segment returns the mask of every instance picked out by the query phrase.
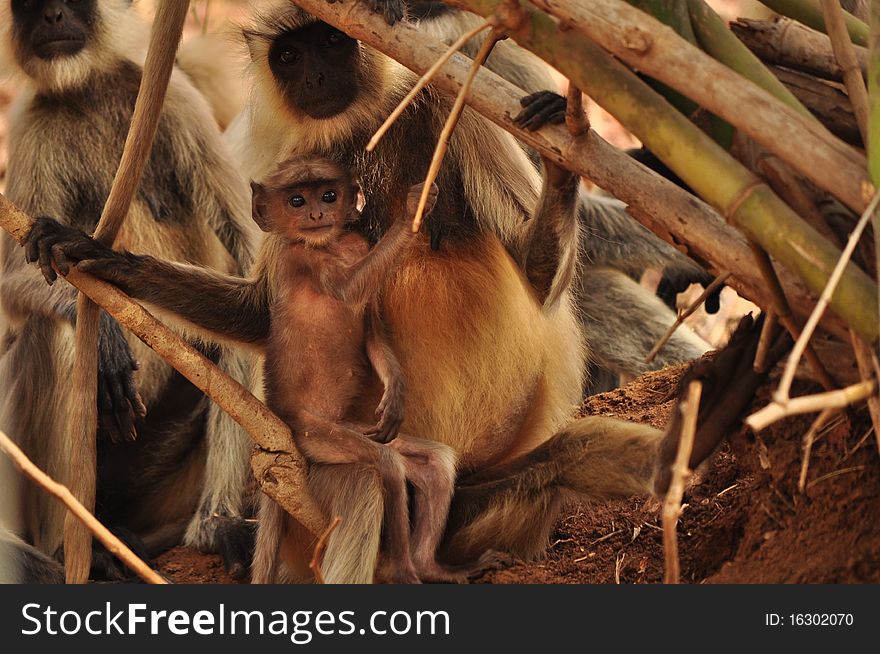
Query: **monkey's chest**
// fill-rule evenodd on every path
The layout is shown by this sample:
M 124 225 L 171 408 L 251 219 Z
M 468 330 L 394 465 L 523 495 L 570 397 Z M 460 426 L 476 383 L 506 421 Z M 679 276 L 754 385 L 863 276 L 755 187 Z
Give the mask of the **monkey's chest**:
M 270 336 L 266 351 L 266 394 L 271 408 L 284 415 L 293 415 L 300 409 L 330 420 L 342 420 L 355 399 L 361 394 L 368 380 L 370 369 L 365 346 L 365 326 L 363 314 L 330 297 L 302 289 L 287 293 L 273 308 Z

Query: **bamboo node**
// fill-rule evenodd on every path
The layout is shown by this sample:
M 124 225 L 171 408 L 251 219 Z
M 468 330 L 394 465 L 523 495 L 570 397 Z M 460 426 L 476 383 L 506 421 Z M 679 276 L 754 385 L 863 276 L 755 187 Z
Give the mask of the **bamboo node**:
M 728 224 L 732 223 L 734 217 L 741 207 L 751 196 L 758 188 L 765 185 L 762 180 L 757 179 L 738 192 L 734 199 L 726 209 L 723 214 L 725 220 Z
M 861 183 L 861 192 L 863 200 L 866 204 L 871 201 L 875 194 L 877 189 L 871 181 L 867 179 L 863 179 Z
M 624 30 L 622 37 L 622 43 L 627 49 L 642 55 L 648 53 L 653 45 L 653 40 L 649 34 L 637 27 L 629 27 Z

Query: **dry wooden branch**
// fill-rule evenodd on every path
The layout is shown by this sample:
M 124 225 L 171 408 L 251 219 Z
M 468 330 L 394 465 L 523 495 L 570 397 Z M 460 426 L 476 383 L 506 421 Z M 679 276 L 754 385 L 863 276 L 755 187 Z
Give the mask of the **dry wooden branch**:
M 790 355 L 778 388 L 774 396 L 774 401 L 784 405 L 788 400 L 797 364 L 803 354 L 818 323 L 827 306 L 837 284 L 867 224 L 875 212 L 880 201 L 880 192 L 876 192 L 852 233 L 829 279 L 825 289 L 821 295 L 802 332 L 795 344 Z
M 188 8 L 188 0 L 162 0 L 153 26 L 141 84 L 120 164 L 94 235 L 97 240 L 112 245 L 127 215 L 151 151 Z M 77 391 L 69 433 L 69 465 L 72 488 L 87 507 L 93 508 L 95 503 L 96 461 L 98 342 L 100 308 L 82 294 L 78 296 L 75 335 L 76 357 L 70 384 Z M 65 571 L 67 583 L 83 583 L 87 582 L 91 561 L 91 534 L 68 514 L 64 527 Z
M 666 344 L 680 325 L 702 305 L 709 296 L 725 283 L 732 273 L 727 270 L 719 275 L 704 289 L 703 293 L 687 307 L 684 311 L 680 312 L 675 321 L 658 341 L 646 357 L 645 362 L 650 364 Z
M 577 137 L 588 132 L 591 128 L 589 118 L 584 108 L 583 101 L 583 92 L 577 87 L 569 82 L 567 93 L 567 99 L 565 117 L 565 123 L 569 132 L 573 137 Z
M 336 516 L 331 523 L 320 536 L 313 551 L 313 555 L 311 560 L 309 566 L 313 573 L 317 584 L 325 584 L 325 580 L 322 572 L 321 565 L 323 554 L 330 536 L 335 529 L 341 524 L 342 520 L 341 516 Z
M 842 87 L 836 82 L 826 81 L 805 73 L 776 66 L 769 66 L 772 72 L 830 131 L 847 142 L 858 147 L 863 147 L 862 137 L 849 98 Z
M 67 487 L 57 482 L 35 465 L 8 435 L 0 431 L 0 448 L 16 466 L 19 470 L 47 492 L 61 501 L 72 515 L 112 553 L 145 582 L 151 584 L 168 584 L 166 580 L 143 561 L 123 542 L 101 523 L 70 491 Z
M 439 136 L 426 177 L 415 215 L 412 221 L 412 232 L 419 233 L 423 216 L 432 187 L 439 173 L 440 167 L 447 150 L 449 141 L 461 115 L 467 97 L 477 73 L 490 54 L 496 43 L 503 37 L 500 31 L 496 28 L 484 42 L 474 59 L 468 74 L 456 98 L 452 108 Z
M 695 380 L 689 383 L 687 399 L 680 408 L 683 417 L 682 430 L 675 462 L 672 469 L 672 478 L 664 503 L 662 516 L 665 559 L 665 575 L 664 582 L 668 584 L 679 584 L 679 563 L 676 528 L 681 511 L 681 505 L 686 483 L 691 474 L 688 465 L 693 447 L 703 382 Z
M 640 164 L 604 141 L 593 130 L 574 139 L 563 126 L 547 126 L 536 132 L 519 129 L 511 119 L 521 111 L 519 101 L 525 92 L 483 67 L 474 81 L 468 104 L 489 119 L 553 161 L 585 177 L 627 204 L 632 215 L 659 235 L 716 271 L 730 270 L 735 272 L 728 282 L 738 293 L 764 306 L 769 306 L 763 280 L 752 265 L 752 257 L 743 235 L 731 227 L 708 205 Z M 388 55 L 420 74 L 429 69 L 448 49 L 447 45 L 420 32 L 415 26 L 405 23 L 389 26 L 365 6 L 350 1 L 331 3 L 321 0 L 296 0 L 296 4 L 313 15 Z M 433 80 L 435 87 L 451 95 L 458 94 L 471 62 L 467 57 L 456 53 Z M 807 317 L 815 303 L 803 283 L 788 271 L 779 272 L 795 314 Z M 848 331 L 836 316 L 827 316 L 822 326 L 844 339 Z
M 305 461 L 298 453 L 287 426 L 243 386 L 223 372 L 179 335 L 158 320 L 144 308 L 115 287 L 73 268 L 65 279 L 98 304 L 120 323 L 139 338 L 224 410 L 250 434 L 262 452 L 266 453 L 286 471 L 289 491 L 280 498 L 263 476 L 264 468 L 257 470 L 257 478 L 266 492 L 315 535 L 325 528 L 325 519 L 308 492 Z M 0 194 L 0 226 L 21 243 L 31 229 L 32 219 L 13 205 L 6 197 Z
M 833 408 L 825 408 L 816 418 L 807 432 L 804 437 L 802 463 L 799 477 L 798 486 L 799 491 L 803 493 L 806 487 L 806 480 L 813 443 L 818 432 L 839 409 Z
M 769 150 L 777 154 L 814 183 L 835 195 L 855 210 L 862 211 L 865 205 L 860 183 L 866 179 L 866 159 L 848 145 L 840 141 L 822 126 L 743 78 L 690 43 L 651 16 L 620 0 L 594 0 L 577 3 L 566 0 L 535 0 L 535 4 L 632 66 L 691 98 L 713 113 L 739 128 Z M 840 174 L 831 170 L 834 165 L 844 166 Z
M 856 116 L 863 142 L 867 144 L 868 116 L 868 97 L 861 67 L 858 60 L 845 23 L 843 10 L 838 0 L 821 0 L 822 9 L 825 21 L 826 29 L 830 38 L 836 59 L 842 72 L 847 91 Z
M 741 18 L 731 24 L 730 28 L 747 47 L 765 62 L 799 70 L 828 79 L 843 81 L 843 75 L 834 54 L 829 37 L 798 22 L 784 17 L 766 21 Z M 853 46 L 862 74 L 866 75 L 868 54 L 866 47 Z
M 785 404 L 772 402 L 746 419 L 745 423 L 756 432 L 764 429 L 775 422 L 786 417 L 819 411 L 829 408 L 838 409 L 866 399 L 877 393 L 877 384 L 872 380 L 867 382 L 862 382 L 845 388 L 823 393 L 789 399 Z

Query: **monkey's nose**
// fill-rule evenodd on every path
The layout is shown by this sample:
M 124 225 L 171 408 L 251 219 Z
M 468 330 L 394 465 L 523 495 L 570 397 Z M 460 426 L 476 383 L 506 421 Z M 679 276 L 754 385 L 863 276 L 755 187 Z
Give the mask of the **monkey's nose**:
M 45 9 L 44 16 L 45 22 L 51 25 L 57 24 L 63 21 L 63 10 L 56 3 L 52 3 Z
M 310 212 L 309 216 L 312 221 L 316 221 L 324 219 L 323 218 L 323 212 L 319 212 L 317 216 L 314 214 Z

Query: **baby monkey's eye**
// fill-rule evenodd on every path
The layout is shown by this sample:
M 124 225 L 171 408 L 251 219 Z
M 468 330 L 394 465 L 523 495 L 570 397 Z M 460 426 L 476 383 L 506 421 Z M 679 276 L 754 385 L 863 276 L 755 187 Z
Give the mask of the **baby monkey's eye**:
M 332 203 L 336 201 L 337 197 L 336 192 L 331 190 L 324 193 L 322 197 L 322 201 L 326 203 Z
M 297 208 L 301 207 L 305 205 L 305 198 L 301 195 L 295 195 L 290 197 L 289 203 L 292 207 Z

